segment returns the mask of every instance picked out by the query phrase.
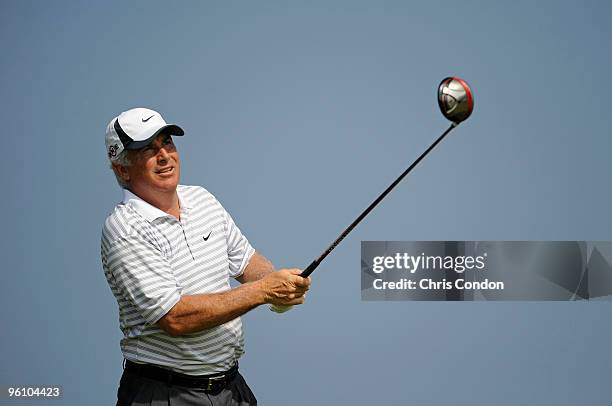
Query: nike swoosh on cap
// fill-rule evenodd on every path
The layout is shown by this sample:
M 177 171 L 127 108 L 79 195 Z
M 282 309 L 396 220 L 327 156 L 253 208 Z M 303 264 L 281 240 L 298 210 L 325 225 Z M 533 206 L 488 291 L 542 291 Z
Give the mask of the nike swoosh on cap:
M 142 122 L 146 122 L 152 118 L 153 117 L 155 116 L 153 115 L 151 115 L 151 116 L 145 119 L 143 117 Z

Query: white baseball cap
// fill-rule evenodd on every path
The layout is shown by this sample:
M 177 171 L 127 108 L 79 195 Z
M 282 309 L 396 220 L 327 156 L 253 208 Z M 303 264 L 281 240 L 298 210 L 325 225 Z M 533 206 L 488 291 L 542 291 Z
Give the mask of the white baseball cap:
M 105 141 L 107 154 L 111 161 L 116 160 L 120 153 L 124 150 L 133 150 L 142 148 L 146 146 L 151 142 L 163 131 L 170 135 L 184 136 L 184 130 L 178 126 L 173 124 L 167 124 L 160 114 L 153 110 L 145 108 L 135 108 L 124 112 L 111 120 L 106 129 Z

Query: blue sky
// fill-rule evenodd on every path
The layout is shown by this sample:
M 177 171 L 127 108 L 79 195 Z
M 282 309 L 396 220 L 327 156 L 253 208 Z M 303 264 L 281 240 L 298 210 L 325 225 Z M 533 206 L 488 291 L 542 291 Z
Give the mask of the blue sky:
M 5 125 L 3 171 L 5 175 L 2 292 L 2 357 L 0 384 L 61 384 L 66 405 L 113 403 L 121 370 L 117 308 L 100 268 L 99 239 L 102 222 L 121 196 L 104 156 L 104 129 L 111 117 L 137 105 L 154 108 L 187 131 L 177 143 L 182 159 L 182 183 L 206 186 L 224 204 L 253 245 L 280 267 L 305 267 L 398 175 L 448 126 L 436 107 L 436 86 L 443 77 L 454 74 L 468 80 L 475 93 L 475 114 L 457 129 L 343 242 L 316 272 L 308 305 L 279 317 L 262 307 L 244 317 L 248 350 L 240 366 L 262 404 L 370 404 L 384 399 L 386 404 L 607 404 L 612 397 L 609 377 L 611 330 L 608 303 L 373 303 L 360 301 L 360 240 L 612 240 L 610 138 L 606 79 L 611 71 L 609 2 L 452 2 L 350 1 L 180 2 L 77 2 L 3 1 L 0 6 L 2 121 Z

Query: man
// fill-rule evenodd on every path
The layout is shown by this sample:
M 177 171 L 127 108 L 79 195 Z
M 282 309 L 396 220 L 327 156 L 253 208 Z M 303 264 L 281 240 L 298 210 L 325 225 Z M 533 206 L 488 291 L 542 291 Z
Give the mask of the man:
M 238 361 L 244 346 L 240 316 L 265 302 L 284 310 L 303 302 L 311 280 L 300 277 L 298 269 L 285 269 L 275 272 L 271 263 L 255 251 L 214 196 L 201 187 L 179 185 L 180 159 L 171 135 L 182 136 L 185 132 L 176 125 L 168 125 L 158 112 L 143 108 L 137 108 L 122 113 L 110 122 L 106 131 L 106 150 L 118 183 L 124 188 L 124 197 L 105 221 L 102 234 L 101 257 L 106 278 L 119 306 L 120 327 L 124 335 L 121 344 L 125 365 L 118 392 L 118 405 L 151 404 L 158 402 L 174 405 L 256 405 L 256 399 L 238 371 Z M 236 278 L 242 285 L 232 289 L 228 277 Z

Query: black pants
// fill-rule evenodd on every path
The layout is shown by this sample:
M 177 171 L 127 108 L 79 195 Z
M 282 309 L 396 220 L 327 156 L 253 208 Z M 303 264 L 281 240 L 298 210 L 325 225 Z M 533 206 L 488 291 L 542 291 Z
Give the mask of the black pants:
M 257 400 L 240 373 L 237 374 L 227 389 L 223 389 L 218 393 L 206 393 L 203 389 L 195 388 L 190 388 L 174 385 L 169 386 L 167 383 L 138 376 L 124 370 L 117 395 L 117 406 L 131 406 L 153 405 L 176 406 L 238 406 L 257 405 Z

